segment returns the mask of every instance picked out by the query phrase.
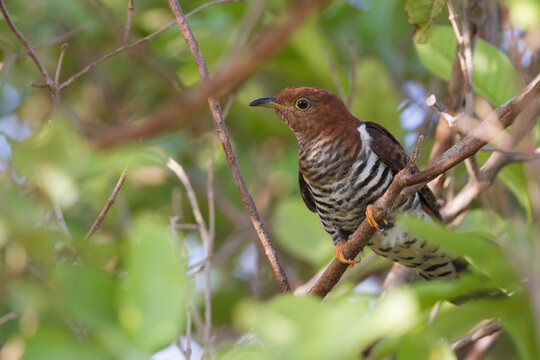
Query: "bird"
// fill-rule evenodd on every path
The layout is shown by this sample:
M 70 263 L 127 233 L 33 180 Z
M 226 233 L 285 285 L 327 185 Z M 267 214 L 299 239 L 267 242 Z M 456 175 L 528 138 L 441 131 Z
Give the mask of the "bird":
M 378 225 L 371 216 L 370 205 L 383 195 L 397 173 L 407 165 L 409 158 L 400 143 L 386 128 L 375 122 L 358 120 L 347 108 L 343 101 L 332 92 L 317 87 L 298 87 L 282 89 L 275 97 L 266 97 L 253 100 L 248 106 L 271 108 L 285 122 L 295 135 L 298 145 L 298 179 L 301 196 L 308 209 L 318 214 L 324 228 L 333 240 L 336 258 L 346 264 L 353 265 L 356 261 L 345 258 L 341 248 L 348 238 L 366 218 L 378 230 L 367 244 L 376 254 L 413 269 L 422 277 L 428 280 L 437 279 L 454 279 L 457 272 L 453 257 L 436 246 L 425 242 L 408 233 L 401 224 L 391 219 L 385 224 Z M 396 212 L 409 213 L 422 218 L 440 221 L 441 217 L 438 210 L 435 195 L 425 186 L 396 207 Z

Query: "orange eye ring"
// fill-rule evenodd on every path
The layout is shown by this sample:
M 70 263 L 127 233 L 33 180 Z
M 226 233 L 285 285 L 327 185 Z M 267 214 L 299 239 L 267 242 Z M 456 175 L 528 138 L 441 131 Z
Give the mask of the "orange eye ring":
M 310 102 L 306 99 L 304 98 L 300 98 L 295 102 L 295 106 L 298 110 L 303 111 L 304 111 L 308 110 L 311 106 Z

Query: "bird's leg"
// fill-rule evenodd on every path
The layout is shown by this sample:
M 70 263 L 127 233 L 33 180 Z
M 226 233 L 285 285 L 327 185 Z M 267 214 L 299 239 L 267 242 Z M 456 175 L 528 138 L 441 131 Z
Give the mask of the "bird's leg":
M 359 261 L 358 261 L 347 259 L 344 256 L 342 248 L 345 243 L 345 241 L 344 241 L 337 243 L 335 246 L 335 257 L 341 262 L 345 264 L 353 266 L 354 265 L 357 263 L 361 262 Z
M 374 227 L 377 231 L 381 232 L 384 230 L 382 229 L 381 229 L 379 225 L 374 218 L 373 213 L 372 205 L 370 204 L 369 204 L 366 209 L 366 218 L 372 227 Z M 386 219 L 383 221 L 386 226 L 388 223 Z

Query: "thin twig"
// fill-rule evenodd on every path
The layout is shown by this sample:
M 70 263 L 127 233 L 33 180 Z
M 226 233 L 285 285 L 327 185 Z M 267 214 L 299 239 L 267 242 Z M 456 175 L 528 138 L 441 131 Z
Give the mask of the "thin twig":
M 63 57 L 64 59 L 65 52 L 68 46 L 68 43 L 64 43 L 61 45 L 61 49 L 59 58 L 56 69 L 54 82 L 57 84 L 59 83 L 59 78 L 63 61 Z
M 536 158 L 540 155 L 535 152 L 531 154 L 522 154 L 516 151 L 512 151 L 522 138 L 529 133 L 536 123 L 536 117 L 529 115 L 526 110 L 516 122 L 505 137 L 499 143 L 498 151 L 492 154 L 490 157 L 478 171 L 478 175 L 477 180 L 470 179 L 469 181 L 458 194 L 441 209 L 441 214 L 446 221 L 451 220 L 464 211 L 479 194 L 490 186 L 497 175 L 504 166 L 512 162 L 519 161 L 527 161 Z
M 129 0 L 128 3 L 127 13 L 126 17 L 126 21 L 123 38 L 122 39 L 122 45 L 126 45 L 129 38 L 130 31 L 131 27 L 131 22 L 132 14 L 134 10 L 134 0 Z
M 231 53 L 215 73 L 210 81 L 204 85 L 195 86 L 172 99 L 168 106 L 164 107 L 147 121 L 139 126 L 121 126 L 102 132 L 96 139 L 100 147 L 109 147 L 130 140 L 139 139 L 143 136 L 152 136 L 180 127 L 187 121 L 193 118 L 207 106 L 208 97 L 213 96 L 221 98 L 233 93 L 241 84 L 247 80 L 255 70 L 263 61 L 277 53 L 286 43 L 291 33 L 307 20 L 313 12 L 317 11 L 330 1 L 326 0 L 314 0 L 310 1 L 298 0 L 293 3 L 293 8 L 284 16 L 278 18 L 273 26 L 266 27 L 259 35 L 254 37 L 242 51 Z
M 87 233 L 84 238 L 85 242 L 87 240 L 95 233 L 106 216 L 109 210 L 113 204 L 119 191 L 125 180 L 127 175 L 127 168 L 124 168 L 111 194 L 107 200 L 105 205 L 93 223 L 91 227 Z
M 347 97 L 344 89 L 339 77 L 339 74 L 331 55 L 330 52 L 329 48 L 325 46 L 323 49 L 326 55 L 329 66 L 329 68 L 330 74 L 336 88 L 338 95 L 342 100 L 346 101 Z
M 291 290 L 288 280 L 280 264 L 274 247 L 265 226 L 252 198 L 247 187 L 245 180 L 242 174 L 234 151 L 228 135 L 228 131 L 223 118 L 220 104 L 216 97 L 209 96 L 207 101 L 210 107 L 217 133 L 225 153 L 226 158 L 241 196 L 243 202 L 250 216 L 273 269 L 280 288 L 282 292 L 290 292 Z M 207 85 L 210 79 L 208 68 L 199 46 L 177 0 L 167 0 L 181 32 L 196 63 L 199 75 L 204 85 Z
M 190 360 L 192 354 L 191 341 L 191 310 L 189 307 L 186 312 L 186 346 L 184 350 L 184 348 L 181 341 L 181 337 L 178 338 L 176 342 L 177 345 L 182 352 L 185 360 Z
M 1 317 L 0 318 L 0 326 L 11 320 L 16 318 L 17 317 L 17 313 L 13 311 L 6 314 Z
M 205 321 L 204 334 L 205 344 L 210 344 L 211 340 L 212 317 L 211 304 L 211 271 L 213 255 L 213 250 L 215 238 L 215 212 L 214 177 L 215 149 L 216 151 L 217 134 L 214 132 L 212 139 L 207 171 L 208 175 L 207 188 L 207 195 L 209 211 L 209 235 L 207 253 L 204 269 L 205 269 Z M 205 356 L 210 352 L 205 348 Z
M 5 6 L 5 0 L 0 0 L 0 8 L 6 21 L 8 25 L 11 30 L 23 45 L 26 49 L 28 54 L 32 59 L 38 68 L 42 76 L 46 83 L 49 87 L 53 86 L 53 81 L 49 73 L 45 67 L 42 63 L 34 50 L 24 36 L 15 26 Z
M 163 27 L 156 31 L 150 34 L 131 43 L 123 45 L 112 51 L 102 56 L 86 66 L 78 72 L 74 74 L 64 82 L 60 85 L 60 89 L 64 89 L 80 77 L 87 73 L 96 66 L 102 62 L 118 54 L 135 47 L 155 37 L 168 29 L 174 25 L 175 21 L 173 20 Z M 237 2 L 243 0 L 216 0 L 200 6 L 189 13 L 185 15 L 187 17 L 191 16 L 204 9 L 212 5 L 230 2 Z
M 206 259 L 204 263 L 205 277 L 205 307 L 203 335 L 204 352 L 206 356 L 210 352 L 211 344 L 211 260 L 211 256 L 213 244 L 213 239 L 210 234 L 202 216 L 195 193 L 188 176 L 181 165 L 171 158 L 169 158 L 167 162 L 167 167 L 175 173 L 184 186 L 192 209 L 193 214 L 197 223 L 199 232 L 206 251 Z M 210 183 L 209 187 L 213 185 Z
M 463 349 L 469 346 L 478 340 L 486 336 L 488 336 L 496 332 L 501 331 L 500 325 L 496 322 L 492 322 L 487 325 L 475 331 L 469 335 L 464 338 L 457 341 L 451 344 L 451 349 L 455 352 L 459 350 Z
M 207 249 L 208 241 L 208 231 L 200 210 L 196 196 L 190 181 L 182 166 L 172 158 L 169 158 L 167 162 L 167 167 L 175 173 L 184 186 L 189 200 L 192 208 L 193 214 L 197 223 L 198 228 L 201 234 L 203 244 Z
M 352 40 L 348 40 L 348 44 L 350 61 L 351 65 L 350 88 L 349 95 L 347 101 L 347 106 L 350 110 L 353 107 L 354 101 L 356 97 L 358 89 L 357 69 L 358 63 L 358 58 L 354 43 Z
M 55 218 L 56 221 L 62 232 L 66 238 L 67 240 L 71 240 L 72 236 L 68 228 L 64 218 L 62 210 L 60 205 L 57 201 L 53 201 L 53 207 Z

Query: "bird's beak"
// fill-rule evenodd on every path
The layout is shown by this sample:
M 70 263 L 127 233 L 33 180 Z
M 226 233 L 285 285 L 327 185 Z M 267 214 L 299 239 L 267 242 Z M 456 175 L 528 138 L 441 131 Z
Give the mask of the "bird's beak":
M 255 106 L 266 107 L 275 109 L 282 108 L 283 106 L 277 103 L 277 99 L 274 97 L 267 97 L 263 98 L 257 99 L 251 102 L 250 102 L 249 106 Z

